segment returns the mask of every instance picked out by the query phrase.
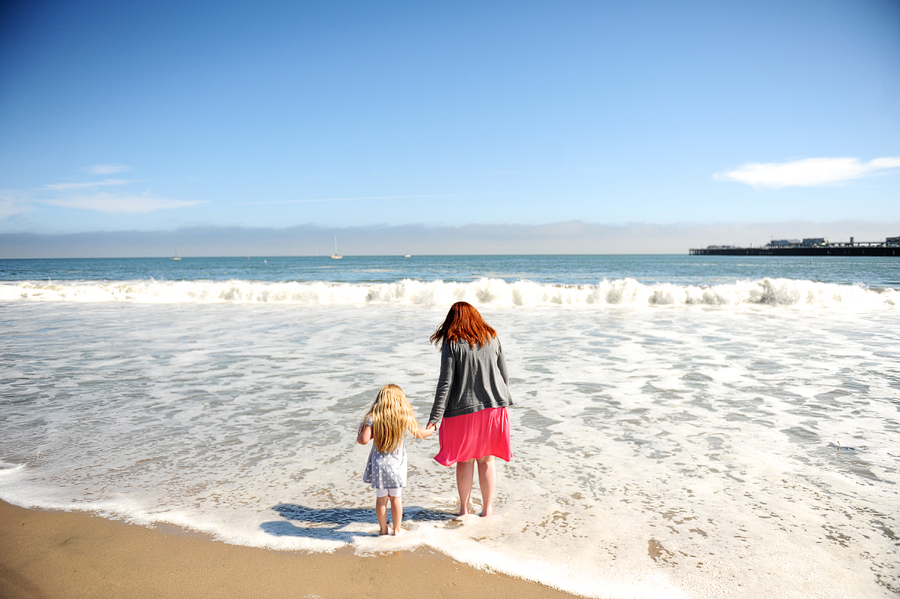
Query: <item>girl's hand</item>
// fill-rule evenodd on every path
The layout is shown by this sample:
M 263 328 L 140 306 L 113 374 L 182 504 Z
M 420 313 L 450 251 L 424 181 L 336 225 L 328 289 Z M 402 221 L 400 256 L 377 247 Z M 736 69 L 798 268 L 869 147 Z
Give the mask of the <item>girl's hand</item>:
M 426 427 L 423 429 L 420 428 L 416 436 L 421 439 L 427 438 L 436 432 L 436 425 L 433 423 L 428 423 Z

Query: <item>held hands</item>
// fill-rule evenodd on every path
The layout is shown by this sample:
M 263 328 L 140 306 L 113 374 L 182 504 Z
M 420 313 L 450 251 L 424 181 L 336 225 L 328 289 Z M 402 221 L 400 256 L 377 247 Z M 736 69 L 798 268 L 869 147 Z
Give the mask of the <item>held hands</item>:
M 435 423 L 430 423 L 423 429 L 420 428 L 419 432 L 417 436 L 422 439 L 426 438 L 432 435 L 436 430 Z

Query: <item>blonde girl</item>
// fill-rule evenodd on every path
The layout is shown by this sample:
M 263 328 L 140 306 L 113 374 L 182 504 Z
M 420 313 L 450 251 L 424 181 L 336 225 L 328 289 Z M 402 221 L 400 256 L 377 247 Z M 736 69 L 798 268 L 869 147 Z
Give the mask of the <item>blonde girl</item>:
M 394 535 L 403 534 L 402 524 L 403 510 L 401 492 L 407 481 L 407 453 L 403 442 L 407 433 L 417 438 L 426 438 L 435 431 L 423 429 L 415 418 L 412 407 L 400 387 L 390 383 L 381 389 L 375 401 L 364 416 L 358 432 L 357 443 L 364 445 L 374 440 L 366 465 L 363 481 L 371 484 L 376 491 L 376 512 L 381 535 L 388 535 L 387 508 L 389 502 Z

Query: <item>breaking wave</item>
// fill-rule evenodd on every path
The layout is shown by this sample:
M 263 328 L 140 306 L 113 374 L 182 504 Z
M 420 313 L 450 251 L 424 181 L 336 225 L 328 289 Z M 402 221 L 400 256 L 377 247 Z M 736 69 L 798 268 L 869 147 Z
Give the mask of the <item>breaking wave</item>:
M 599 282 L 595 285 L 553 285 L 524 280 L 509 282 L 499 279 L 484 278 L 471 282 L 418 281 L 409 279 L 391 283 L 269 282 L 242 280 L 214 281 L 163 281 L 147 280 L 125 281 L 0 282 L 0 300 L 59 301 L 93 303 L 99 302 L 276 304 L 299 305 L 411 305 L 424 307 L 443 306 L 456 301 L 468 301 L 474 304 L 500 307 L 559 306 L 728 306 L 753 305 L 867 308 L 892 308 L 900 304 L 900 292 L 893 289 L 874 290 L 857 285 L 845 285 L 779 278 L 768 278 L 707 286 L 681 285 L 667 283 L 643 284 L 630 278 Z

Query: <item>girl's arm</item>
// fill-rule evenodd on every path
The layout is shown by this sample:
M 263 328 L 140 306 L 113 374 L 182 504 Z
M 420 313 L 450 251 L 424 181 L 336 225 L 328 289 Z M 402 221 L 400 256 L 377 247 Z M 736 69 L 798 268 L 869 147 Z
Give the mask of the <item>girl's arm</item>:
M 363 445 L 367 444 L 372 439 L 373 435 L 372 426 L 363 421 L 360 425 L 358 430 L 357 443 Z
M 413 431 L 413 435 L 418 439 L 423 439 L 428 437 L 435 433 L 435 429 L 432 425 L 424 429 L 416 422 L 416 430 Z

